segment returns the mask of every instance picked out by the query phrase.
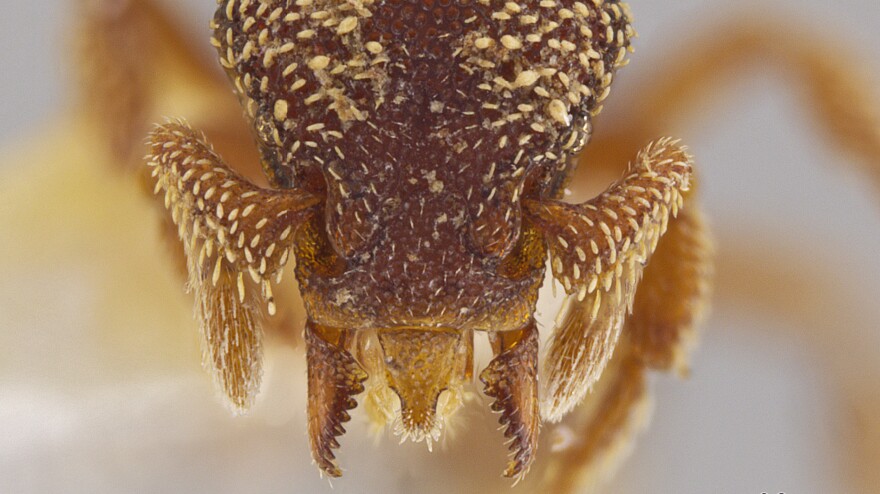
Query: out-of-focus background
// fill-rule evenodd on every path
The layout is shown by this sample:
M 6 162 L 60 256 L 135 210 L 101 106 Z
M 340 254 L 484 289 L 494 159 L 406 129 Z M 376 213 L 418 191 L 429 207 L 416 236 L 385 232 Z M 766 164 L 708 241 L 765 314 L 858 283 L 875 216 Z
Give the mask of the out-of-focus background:
M 0 255 L 0 492 L 318 492 L 327 489 L 309 461 L 302 390 L 294 384 L 305 372 L 299 353 L 278 345 L 270 348 L 266 381 L 254 417 L 230 419 L 198 364 L 198 341 L 175 273 L 156 273 L 147 237 L 117 238 L 127 225 L 106 225 L 106 239 L 86 238 L 61 247 L 77 230 L 99 232 L 115 213 L 76 204 L 60 211 L 45 204 L 66 192 L 31 187 L 45 163 L 16 161 L 25 150 L 41 151 L 43 134 L 71 110 L 70 29 L 72 6 L 63 0 L 9 3 L 0 17 L 0 86 L 4 99 L 0 113 Z M 710 217 L 719 256 L 714 303 L 687 381 L 665 376 L 652 379 L 656 397 L 652 423 L 607 489 L 619 493 L 875 492 L 880 482 L 880 303 L 880 191 L 825 137 L 793 80 L 769 63 L 718 88 L 717 100 L 707 102 L 700 116 L 674 130 L 690 144 L 700 171 L 702 200 Z M 880 3 L 875 0 L 781 0 L 777 1 L 633 0 L 631 4 L 639 34 L 631 65 L 622 71 L 599 125 L 612 124 L 633 95 L 675 58 L 685 59 L 699 47 L 694 38 L 742 12 L 785 25 L 807 26 L 807 44 L 843 43 L 863 66 L 841 65 L 840 70 L 868 71 L 874 95 L 880 97 Z M 445 479 L 443 468 L 469 454 L 452 440 L 447 451 L 435 451 L 433 469 L 405 466 L 411 458 L 427 455 L 422 445 L 399 446 L 388 436 L 376 448 L 357 422 L 343 441 L 347 477 L 334 483 L 336 492 L 467 492 L 466 476 Z M 216 4 L 210 0 L 174 1 L 188 24 L 208 35 L 207 22 Z M 81 176 L 68 185 L 88 189 L 125 209 L 131 192 L 98 187 Z M 62 143 L 77 160 L 87 160 L 75 138 Z M 95 311 L 130 307 L 127 320 Z M 485 476 L 496 476 L 504 461 L 501 451 Z M 128 262 L 127 279 L 114 278 L 113 267 Z M 120 283 L 110 289 L 98 285 L 108 278 Z M 479 457 L 469 472 L 486 465 Z M 491 431 L 491 422 L 473 426 Z

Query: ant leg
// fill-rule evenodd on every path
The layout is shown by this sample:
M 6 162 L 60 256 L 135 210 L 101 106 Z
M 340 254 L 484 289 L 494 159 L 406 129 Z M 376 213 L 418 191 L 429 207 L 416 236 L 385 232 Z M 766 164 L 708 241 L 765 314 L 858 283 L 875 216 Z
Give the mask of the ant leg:
M 239 102 L 230 92 L 230 85 L 215 58 L 215 50 L 198 34 L 189 37 L 185 24 L 174 19 L 173 10 L 160 5 L 154 0 L 78 0 L 74 6 L 78 22 L 75 33 L 76 60 L 80 91 L 80 105 L 94 129 L 102 135 L 113 161 L 126 170 L 142 171 L 143 140 L 153 123 L 170 114 L 183 116 L 206 133 L 224 155 L 240 167 L 238 171 L 258 184 L 265 185 L 251 131 L 243 117 Z M 142 183 L 146 185 L 151 181 L 141 174 Z
M 691 189 L 683 193 L 685 207 L 680 209 L 677 216 L 668 218 L 668 227 L 646 267 L 634 297 L 632 312 L 623 324 L 620 344 L 591 393 L 558 424 L 544 435 L 550 442 L 534 477 L 541 481 L 536 490 L 563 493 L 576 492 L 578 488 L 588 482 L 601 483 L 617 466 L 628 453 L 630 444 L 647 423 L 650 394 L 646 384 L 648 368 L 664 370 L 675 369 L 682 373 L 686 371 L 688 351 L 709 298 L 712 269 L 712 253 L 699 205 L 693 201 L 696 187 L 692 185 Z
M 815 113 L 817 121 L 842 148 L 871 165 L 869 172 L 880 180 L 880 117 L 876 100 L 871 93 L 872 86 L 860 78 L 854 70 L 863 65 L 851 60 L 850 50 L 804 42 L 806 35 L 793 31 L 779 31 L 779 25 L 756 20 L 742 20 L 703 38 L 712 40 L 697 53 L 680 62 L 664 65 L 662 73 L 648 78 L 652 83 L 634 92 L 628 106 L 638 112 L 639 118 L 629 115 L 615 121 L 627 123 L 611 129 L 602 129 L 581 158 L 580 176 L 573 178 L 577 186 L 587 185 L 586 175 L 615 173 L 614 166 L 624 153 L 630 153 L 638 143 L 672 127 L 694 113 L 718 92 L 718 86 L 743 74 L 745 70 L 757 65 L 783 68 L 803 91 Z M 667 235 L 655 254 L 635 297 L 633 313 L 627 322 L 627 332 L 633 333 L 634 346 L 647 365 L 656 369 L 686 371 L 685 352 L 708 296 L 711 271 L 711 254 L 699 208 L 688 206 L 679 218 L 670 221 Z
M 711 293 L 711 280 L 713 272 L 713 251 L 700 207 L 693 199 L 693 189 L 685 194 L 684 201 L 687 206 L 680 211 L 678 217 L 670 219 L 666 234 L 659 243 L 644 274 L 635 296 L 632 313 L 627 319 L 624 329 L 631 339 L 634 353 L 644 365 L 650 368 L 663 371 L 674 370 L 683 376 L 687 373 L 689 352 L 695 342 L 697 327 L 703 320 Z
M 648 78 L 650 85 L 632 93 L 628 107 L 639 112 L 639 119 L 630 115 L 615 120 L 627 123 L 610 129 L 602 126 L 582 157 L 579 172 L 573 180 L 577 189 L 589 186 L 586 175 L 618 175 L 617 164 L 642 142 L 671 128 L 694 113 L 718 92 L 718 86 L 735 78 L 751 65 L 766 65 L 769 57 L 773 65 L 787 71 L 801 88 L 815 112 L 817 121 L 843 150 L 866 162 L 873 177 L 880 179 L 877 157 L 880 153 L 880 117 L 870 91 L 873 87 L 851 70 L 863 65 L 851 60 L 848 51 L 824 47 L 818 50 L 815 43 L 805 43 L 803 34 L 779 32 L 779 23 L 769 27 L 766 22 L 744 21 L 705 38 L 715 40 L 676 66 L 664 65 L 660 74 Z M 623 346 L 630 346 L 627 358 L 640 377 L 646 368 L 686 371 L 685 351 L 708 295 L 711 272 L 711 252 L 700 212 L 689 192 L 686 196 L 687 207 L 674 219 L 670 220 L 668 230 L 646 269 L 634 302 L 633 313 L 626 322 Z M 552 456 L 548 468 L 558 492 L 568 492 L 579 484 L 575 477 L 564 472 L 595 471 L 596 461 L 604 459 L 595 446 L 582 445 L 577 441 L 594 441 L 594 436 L 612 433 L 618 435 L 625 427 L 593 412 L 592 404 L 605 409 L 632 402 L 624 393 L 609 393 L 603 390 L 604 379 L 583 407 L 574 411 L 562 424 L 568 435 L 576 438 L 575 447 L 565 449 L 560 456 Z M 614 366 L 622 347 L 606 372 L 610 390 L 618 383 L 634 382 L 634 377 L 623 379 Z
M 78 65 L 81 105 L 93 127 L 107 146 L 108 161 L 134 173 L 146 194 L 152 191 L 153 181 L 143 163 L 143 141 L 152 124 L 170 114 L 182 115 L 203 131 L 239 173 L 257 185 L 267 186 L 253 138 L 238 101 L 231 93 L 229 83 L 214 58 L 214 49 L 198 35 L 188 36 L 184 25 L 173 18 L 173 11 L 152 0 L 81 0 L 76 2 Z M 267 323 L 272 333 L 294 342 L 298 341 L 305 315 L 296 288 L 290 285 L 278 286 L 279 315 Z M 160 224 L 172 261 L 183 276 L 187 275 L 186 257 L 177 238 L 177 227 L 167 218 Z
M 209 50 L 201 53 L 191 48 L 203 45 L 183 36 L 183 29 L 172 21 L 170 14 L 150 0 L 79 0 L 75 5 L 78 22 L 75 38 L 77 69 L 83 109 L 88 113 L 99 131 L 104 134 L 115 157 L 122 165 L 137 169 L 144 138 L 152 121 L 156 120 L 163 101 L 176 97 L 179 102 L 182 91 L 194 94 L 204 90 L 214 96 L 223 88 L 221 71 L 211 69 Z
M 602 484 L 628 454 L 633 440 L 648 422 L 651 400 L 646 380 L 646 370 L 639 358 L 634 355 L 628 336 L 622 335 L 620 344 L 601 379 L 581 405 L 564 418 L 561 423 L 552 425 L 543 435 L 545 439 L 544 451 L 531 476 L 526 481 L 528 491 L 567 494 L 578 492 L 585 484 Z
M 876 86 L 864 72 L 865 63 L 844 44 L 839 45 L 826 36 L 821 44 L 816 42 L 816 31 L 786 27 L 787 23 L 745 18 L 693 36 L 701 42 L 688 43 L 696 52 L 684 57 L 679 55 L 664 57 L 664 64 L 644 79 L 650 82 L 629 93 L 626 103 L 627 112 L 615 116 L 612 128 L 597 124 L 597 133 L 583 155 L 573 183 L 580 185 L 598 169 L 617 166 L 644 142 L 674 130 L 682 123 L 704 111 L 708 103 L 717 99 L 725 85 L 749 73 L 769 72 L 782 73 L 795 91 L 801 92 L 805 107 L 812 109 L 816 123 L 836 145 L 865 164 L 872 179 L 880 188 L 880 103 Z

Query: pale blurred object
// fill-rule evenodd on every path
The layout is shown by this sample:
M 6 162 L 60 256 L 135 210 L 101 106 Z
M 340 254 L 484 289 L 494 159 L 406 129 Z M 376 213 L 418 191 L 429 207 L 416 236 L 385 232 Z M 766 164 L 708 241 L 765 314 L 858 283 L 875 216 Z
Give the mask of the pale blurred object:
M 53 115 L 53 121 L 0 156 L 0 273 L 0 451 L 0 492 L 321 492 L 330 490 L 311 464 L 305 432 L 304 357 L 285 342 L 269 346 L 265 381 L 255 411 L 246 418 L 232 418 L 216 396 L 208 375 L 202 369 L 192 308 L 177 272 L 170 266 L 153 209 L 131 177 L 114 170 L 100 137 L 74 113 L 58 111 L 60 97 L 42 75 L 30 86 L 35 94 L 51 94 L 3 117 L 8 130 L 22 113 Z M 613 492 L 880 492 L 880 332 L 880 306 L 880 266 L 875 251 L 880 240 L 877 189 L 819 137 L 820 131 L 778 79 L 752 75 L 732 83 L 727 100 L 676 129 L 691 144 L 700 170 L 701 195 L 717 237 L 716 301 L 687 381 L 658 380 L 653 421 L 608 489 Z M 341 454 L 347 476 L 333 485 L 336 492 L 513 492 L 495 471 L 505 460 L 493 417 L 475 412 L 483 404 L 471 403 L 465 410 L 456 433 L 431 455 L 423 445 L 397 444 L 386 436 L 377 447 L 357 413 Z M 692 37 L 694 20 L 724 17 L 713 10 L 726 1 L 634 2 L 635 25 L 641 34 L 632 67 L 625 69 L 596 131 L 624 113 L 639 79 L 662 68 L 661 55 Z M 778 2 L 778 19 L 796 11 L 811 26 L 809 13 L 834 26 L 834 40 L 861 48 L 863 60 L 878 61 L 880 6 L 871 0 Z M 215 3 L 203 1 L 194 8 L 206 20 Z M 52 60 L 42 52 L 34 61 Z

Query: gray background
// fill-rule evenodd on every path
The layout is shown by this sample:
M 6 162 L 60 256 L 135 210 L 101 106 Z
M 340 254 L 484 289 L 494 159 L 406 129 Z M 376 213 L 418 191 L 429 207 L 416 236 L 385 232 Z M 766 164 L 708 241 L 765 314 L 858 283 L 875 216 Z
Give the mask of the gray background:
M 671 378 L 657 378 L 658 401 L 652 425 L 617 478 L 615 492 L 695 493 L 700 492 L 842 492 L 851 473 L 841 450 L 843 430 L 852 419 L 824 355 L 841 349 L 809 347 L 798 336 L 798 316 L 784 316 L 725 286 L 719 286 L 715 308 L 696 358 L 691 379 L 683 383 Z M 876 362 L 878 358 L 880 309 L 876 301 L 880 288 L 880 220 L 875 193 L 859 173 L 850 173 L 852 161 L 835 153 L 787 85 L 789 81 L 773 75 L 749 75 L 728 87 L 700 119 L 680 131 L 698 158 L 703 183 L 702 196 L 712 219 L 721 257 L 745 252 L 762 257 L 753 276 L 757 285 L 767 280 L 760 266 L 787 266 L 792 259 L 809 260 L 796 265 L 812 270 L 803 279 L 825 278 L 825 286 L 792 286 L 792 294 L 778 293 L 782 299 L 823 300 L 822 291 L 832 291 L 849 301 L 844 307 L 829 307 L 840 323 L 827 326 L 828 333 L 841 333 L 841 347 L 853 350 L 853 362 Z M 825 35 L 850 44 L 873 71 L 875 89 L 880 62 L 880 3 L 875 0 L 782 0 L 773 2 L 708 0 L 635 0 L 631 3 L 640 36 L 632 63 L 621 78 L 607 107 L 626 104 L 626 97 L 692 31 L 743 10 L 817 28 L 817 45 Z M 37 2 L 5 2 L 0 23 L 0 82 L 5 102 L 0 108 L 0 142 L 35 132 L 68 104 L 66 22 L 72 9 L 61 0 L 41 0 Z M 146 485 L 171 490 L 224 490 L 224 472 L 204 473 L 201 484 L 196 480 L 150 478 Z M 207 19 L 214 8 L 213 0 L 179 2 L 193 19 Z M 289 491 L 292 484 L 261 479 L 267 490 Z M 350 480 L 336 483 L 336 492 L 356 492 L 360 487 Z M 34 475 L 34 491 L 58 485 Z M 0 449 L 22 446 L 0 442 Z M 381 448 L 394 448 L 389 440 Z

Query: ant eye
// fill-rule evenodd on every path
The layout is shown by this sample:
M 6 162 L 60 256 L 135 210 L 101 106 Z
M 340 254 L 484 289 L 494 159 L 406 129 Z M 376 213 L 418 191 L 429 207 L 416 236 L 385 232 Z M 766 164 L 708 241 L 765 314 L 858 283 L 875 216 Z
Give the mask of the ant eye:
M 349 259 L 365 252 L 371 247 L 378 238 L 379 228 L 374 216 L 374 211 L 367 197 L 361 192 L 353 193 L 347 184 L 327 173 L 327 199 L 326 212 L 327 224 L 326 231 L 329 235 L 328 239 L 333 248 L 340 256 Z
M 485 187 L 479 201 L 474 201 L 469 205 L 470 219 L 470 237 L 473 247 L 483 255 L 498 257 L 503 257 L 511 252 L 520 233 L 522 212 L 518 203 L 513 200 L 518 193 L 515 184 L 503 184 L 499 186 L 492 185 Z

